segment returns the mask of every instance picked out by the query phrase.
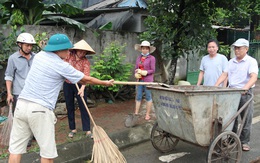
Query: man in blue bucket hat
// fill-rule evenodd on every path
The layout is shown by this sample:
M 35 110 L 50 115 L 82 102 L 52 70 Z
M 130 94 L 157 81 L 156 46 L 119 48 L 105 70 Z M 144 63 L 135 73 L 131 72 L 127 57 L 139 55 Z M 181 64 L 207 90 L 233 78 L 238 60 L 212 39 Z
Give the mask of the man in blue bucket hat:
M 73 68 L 73 67 L 63 60 L 69 53 L 69 49 L 73 47 L 72 43 L 65 34 L 53 34 L 50 38 L 44 50 L 36 54 L 31 68 L 25 82 L 25 85 L 18 99 L 14 115 L 13 124 L 10 141 L 9 148 L 10 155 L 9 162 L 18 163 L 21 161 L 22 154 L 26 152 L 26 146 L 32 134 L 35 138 L 40 148 L 41 163 L 52 163 L 54 158 L 58 156 L 56 147 L 55 136 L 55 126 L 56 118 L 53 112 L 59 92 L 65 79 L 67 79 L 73 83 L 90 84 L 94 84 L 110 86 L 113 85 L 114 80 L 104 81 L 88 76 L 86 76 L 81 72 Z

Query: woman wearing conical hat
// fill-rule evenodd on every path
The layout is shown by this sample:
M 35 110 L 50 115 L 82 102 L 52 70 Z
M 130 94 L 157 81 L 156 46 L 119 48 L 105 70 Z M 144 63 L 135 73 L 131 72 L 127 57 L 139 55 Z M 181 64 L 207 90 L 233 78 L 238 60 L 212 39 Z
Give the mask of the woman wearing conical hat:
M 87 101 L 85 86 L 78 83 L 80 89 L 79 93 L 75 85 L 70 82 L 70 81 L 66 80 L 64 83 L 63 88 L 67 111 L 69 125 L 70 131 L 68 135 L 68 137 L 73 138 L 73 137 L 77 132 L 75 120 L 75 108 L 74 101 L 75 97 L 76 97 L 79 107 L 81 113 L 82 129 L 86 134 L 87 137 L 91 137 L 92 139 L 92 135 L 90 127 L 90 121 L 88 113 L 86 110 L 82 100 L 81 97 L 84 97 L 84 100 Z M 90 63 L 86 57 L 86 55 L 91 54 L 95 54 L 95 52 L 89 45 L 86 41 L 82 40 L 74 44 L 74 47 L 70 50 L 70 54 L 69 55 L 65 60 L 67 62 L 75 68 L 83 73 L 88 76 L 90 75 Z

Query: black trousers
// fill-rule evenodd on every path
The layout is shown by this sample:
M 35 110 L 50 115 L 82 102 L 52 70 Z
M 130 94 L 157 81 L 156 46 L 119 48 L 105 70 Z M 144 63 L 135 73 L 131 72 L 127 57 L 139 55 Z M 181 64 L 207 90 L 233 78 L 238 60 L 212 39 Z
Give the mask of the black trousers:
M 79 107 L 81 115 L 82 126 L 82 130 L 85 131 L 90 131 L 90 119 L 85 107 L 80 96 L 78 95 L 78 91 L 75 85 L 76 84 L 69 84 L 65 82 L 64 83 L 63 88 L 66 104 L 68 119 L 70 131 L 76 129 L 75 116 L 75 97 L 76 97 Z M 87 101 L 87 93 L 85 88 L 84 95 L 84 99 L 86 103 Z M 79 88 L 81 87 L 80 83 L 79 85 L 78 83 Z

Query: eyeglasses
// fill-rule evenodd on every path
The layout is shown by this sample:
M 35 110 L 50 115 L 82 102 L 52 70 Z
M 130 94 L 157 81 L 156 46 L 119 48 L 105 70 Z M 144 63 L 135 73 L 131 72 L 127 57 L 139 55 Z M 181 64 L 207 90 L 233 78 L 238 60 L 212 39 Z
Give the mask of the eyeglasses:
M 247 48 L 246 46 L 242 46 L 240 47 L 236 46 L 235 45 L 234 50 L 239 50 Z

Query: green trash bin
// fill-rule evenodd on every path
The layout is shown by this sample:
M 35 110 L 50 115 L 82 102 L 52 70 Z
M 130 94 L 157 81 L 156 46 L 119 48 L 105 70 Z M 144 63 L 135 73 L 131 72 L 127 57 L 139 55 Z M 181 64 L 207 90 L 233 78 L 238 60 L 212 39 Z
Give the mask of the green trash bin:
M 187 75 L 187 81 L 190 82 L 191 85 L 196 85 L 197 83 L 198 78 L 200 71 L 196 71 L 192 72 L 188 72 Z

